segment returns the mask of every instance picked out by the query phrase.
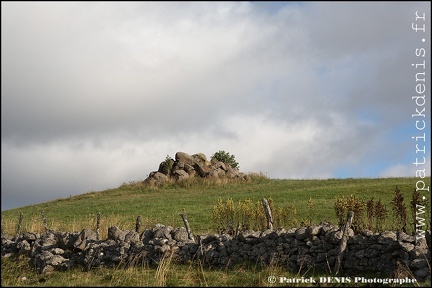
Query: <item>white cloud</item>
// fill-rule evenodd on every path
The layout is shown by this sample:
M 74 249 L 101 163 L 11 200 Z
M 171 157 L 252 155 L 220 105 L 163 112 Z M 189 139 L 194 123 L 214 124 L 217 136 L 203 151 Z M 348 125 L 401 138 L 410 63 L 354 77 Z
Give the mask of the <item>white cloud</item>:
M 416 158 L 412 159 L 412 163 L 408 164 L 397 164 L 386 169 L 380 173 L 379 177 L 407 177 L 407 176 L 420 178 L 426 176 L 430 177 L 431 173 L 431 160 L 430 155 L 426 159 L 425 164 L 415 166 Z M 421 157 L 418 155 L 418 162 L 421 163 L 423 162 Z
M 415 174 L 415 168 L 413 165 L 401 164 L 397 164 L 393 166 L 388 168 L 381 172 L 380 177 L 407 177 L 405 176 L 410 175 L 414 176 Z

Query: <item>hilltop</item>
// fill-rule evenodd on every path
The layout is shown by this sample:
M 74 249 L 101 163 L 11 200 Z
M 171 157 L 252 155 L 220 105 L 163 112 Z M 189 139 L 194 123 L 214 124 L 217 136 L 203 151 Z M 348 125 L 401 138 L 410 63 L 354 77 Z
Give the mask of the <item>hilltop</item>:
M 184 152 L 177 152 L 175 155 L 175 159 L 173 159 L 167 155 L 166 159 L 160 163 L 158 170 L 152 171 L 144 181 L 145 184 L 152 186 L 159 186 L 169 181 L 180 182 L 188 179 L 197 178 L 217 179 L 224 178 L 242 180 L 250 180 L 250 175 L 239 171 L 237 167 L 239 163 L 233 162 L 234 158 L 225 151 L 219 151 L 212 156 L 210 162 L 204 153 L 198 153 L 191 155 Z M 219 160 L 227 160 L 224 162 Z M 221 157 L 216 156 L 221 155 Z

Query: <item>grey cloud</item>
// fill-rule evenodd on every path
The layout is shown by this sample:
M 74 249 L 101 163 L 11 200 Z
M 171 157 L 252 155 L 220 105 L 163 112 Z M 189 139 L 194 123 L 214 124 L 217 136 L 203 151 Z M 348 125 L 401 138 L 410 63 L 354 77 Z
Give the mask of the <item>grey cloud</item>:
M 340 165 L 359 165 L 366 159 L 373 159 L 378 150 L 386 162 L 410 148 L 399 144 L 392 149 L 384 148 L 388 133 L 400 131 L 400 126 L 412 114 L 407 109 L 412 91 L 412 72 L 406 67 L 416 60 L 411 49 L 419 36 L 409 30 L 415 10 L 427 10 L 427 4 L 418 2 L 316 3 L 287 4 L 281 7 L 262 6 L 247 2 L 187 3 L 125 2 L 64 2 L 52 3 L 2 2 L 2 157 L 2 198 L 4 193 L 10 198 L 19 191 L 27 191 L 32 184 L 42 194 L 45 179 L 51 179 L 52 186 L 69 186 L 65 193 L 114 186 L 124 181 L 141 179 L 158 165 L 161 158 L 178 151 L 211 153 L 221 149 L 235 153 L 243 170 L 266 170 L 271 177 L 332 177 Z M 98 172 L 92 179 L 86 178 L 88 161 L 95 165 L 91 169 Z M 34 173 L 35 164 L 43 162 L 47 170 Z M 64 195 L 55 189 L 45 195 Z M 21 178 L 25 178 L 20 187 L 12 185 Z M 111 167 L 110 161 L 116 162 L 119 168 Z M 264 150 L 258 157 L 249 157 Z M 70 170 L 58 169 L 63 165 Z
M 3 77 L 4 93 L 11 96 L 4 98 L 4 104 L 10 108 L 4 111 L 4 123 L 13 123 L 15 127 L 4 125 L 4 135 L 11 135 L 21 130 L 31 138 L 51 139 L 66 134 L 120 129 L 140 129 L 140 123 L 150 123 L 164 129 L 187 127 L 195 124 L 190 121 L 183 122 L 185 114 L 197 114 L 201 119 L 195 123 L 203 122 L 202 111 L 212 110 L 217 113 L 215 106 L 242 92 L 232 88 L 236 80 L 224 77 L 219 62 L 221 57 L 226 57 L 224 50 L 236 49 L 236 35 L 243 32 L 226 30 L 227 26 L 212 29 L 211 33 L 199 27 L 200 23 L 191 23 L 193 36 L 174 25 L 167 24 L 180 19 L 182 14 L 172 14 L 173 18 L 164 18 L 165 12 L 161 7 L 171 10 L 164 6 L 149 5 L 150 10 L 155 9 L 158 18 L 148 11 L 143 11 L 144 15 L 131 20 L 127 18 L 127 6 L 120 6 L 119 16 L 115 19 L 118 23 L 114 22 L 92 5 L 87 7 L 91 12 L 72 9 L 72 15 L 64 19 L 52 18 L 46 19 L 34 13 L 41 18 L 27 17 L 33 21 L 24 22 L 22 32 L 6 33 L 3 53 L 8 56 L 2 65 L 7 72 Z M 213 44 L 217 44 L 223 48 L 220 52 Z M 162 25 L 157 21 L 159 16 L 163 18 Z M 140 21 L 150 14 L 150 20 Z M 131 23 L 138 24 L 140 28 L 126 24 Z M 230 36 L 233 43 L 225 43 Z M 210 18 L 207 28 L 213 26 Z M 239 70 L 237 76 L 241 77 L 243 71 Z M 29 41 L 36 45 L 25 45 Z M 127 38 L 135 40 L 129 43 Z M 205 118 L 211 120 L 211 114 Z

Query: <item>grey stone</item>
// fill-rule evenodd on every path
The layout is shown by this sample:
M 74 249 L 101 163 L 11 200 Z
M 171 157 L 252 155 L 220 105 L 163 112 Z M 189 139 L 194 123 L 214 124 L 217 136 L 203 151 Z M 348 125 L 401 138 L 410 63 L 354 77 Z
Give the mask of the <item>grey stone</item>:
M 193 165 L 194 164 L 194 160 L 191 155 L 188 154 L 183 152 L 177 152 L 175 155 L 175 161 L 177 162 L 181 162 L 185 164 Z
M 184 171 L 186 171 L 190 176 L 191 172 L 193 172 L 195 171 L 194 167 L 190 164 L 186 164 L 188 163 L 184 164 Z
M 307 238 L 308 236 L 307 232 L 306 234 L 307 228 L 305 227 L 302 227 L 298 228 L 295 232 L 295 236 L 297 240 L 303 240 Z
M 154 238 L 154 231 L 150 229 L 149 229 L 142 231 L 141 237 L 143 244 L 148 244 L 149 241 Z
M 16 248 L 20 251 L 17 252 L 20 254 L 26 254 L 30 252 L 31 250 L 30 242 L 29 244 L 26 240 L 22 240 L 16 244 Z
M 414 244 L 406 242 L 399 242 L 399 246 L 406 252 L 409 252 L 415 248 Z
M 416 269 L 416 270 L 424 268 L 424 267 L 428 267 L 428 261 L 425 259 L 416 259 L 412 260 L 409 266 L 410 266 L 410 268 Z
M 108 228 L 108 239 L 110 239 L 116 241 L 124 241 L 126 234 L 130 231 L 122 231 L 119 227 L 115 226 L 112 226 Z
M 307 231 L 308 237 L 310 237 L 314 236 L 319 235 L 320 231 L 321 233 L 322 226 L 316 225 L 312 225 L 308 227 L 306 233 Z
M 126 242 L 128 242 L 132 244 L 137 245 L 139 242 L 140 244 L 140 237 L 139 233 L 133 230 L 131 231 L 130 231 L 125 235 L 124 240 Z
M 207 166 L 209 166 L 211 164 L 208 160 L 207 162 L 207 156 L 206 158 L 205 154 L 202 153 L 192 154 L 192 158 L 194 161 L 194 163 L 203 164 Z
M 189 174 L 184 170 L 175 170 L 173 174 L 176 180 L 179 181 L 184 180 L 189 178 Z
M 63 249 L 59 248 L 55 248 L 50 251 L 55 255 L 60 255 L 64 254 L 65 251 Z
M 425 267 L 423 268 L 422 268 L 414 272 L 414 275 L 417 277 L 422 278 L 426 278 L 429 274 L 430 276 L 430 269 L 431 268 Z
M 168 180 L 168 176 L 167 175 L 160 172 L 157 172 L 153 174 L 151 178 L 153 178 L 158 183 L 163 183 Z
M 343 231 L 339 231 L 341 230 L 338 231 L 330 232 L 331 237 L 330 238 L 331 243 L 336 244 L 338 244 L 341 239 L 342 239 L 343 235 Z
M 404 232 L 400 231 L 402 232 L 398 232 L 397 236 L 397 240 L 401 242 L 404 242 L 415 243 L 415 236 L 409 235 Z
M 179 227 L 181 228 L 177 228 L 171 231 L 172 238 L 177 241 L 187 241 L 188 239 L 188 234 L 185 228 L 183 227 Z
M 195 163 L 193 167 L 194 167 L 195 170 L 200 177 L 207 177 L 210 173 L 212 170 L 211 166 L 207 166 L 204 164 Z
M 171 174 L 171 170 L 174 164 L 174 160 L 170 159 L 168 159 L 160 163 L 158 171 L 159 172 L 165 175 L 169 175 Z
M 41 236 L 36 234 L 37 233 L 26 232 L 25 234 L 24 232 L 23 239 L 24 239 L 28 242 L 34 241 Z
M 415 247 L 415 248 L 410 251 L 409 250 L 409 255 L 410 259 L 414 259 L 423 257 L 424 258 L 427 252 L 427 250 L 417 247 Z
M 397 236 L 395 232 L 389 231 L 384 231 L 380 233 L 378 237 L 378 243 L 387 245 L 392 243 L 396 241 L 397 241 Z

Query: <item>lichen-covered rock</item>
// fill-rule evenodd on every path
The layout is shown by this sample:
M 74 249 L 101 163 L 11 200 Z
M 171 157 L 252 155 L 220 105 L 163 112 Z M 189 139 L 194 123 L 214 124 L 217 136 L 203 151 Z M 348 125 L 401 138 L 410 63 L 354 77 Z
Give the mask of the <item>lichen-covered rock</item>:
M 188 239 L 188 234 L 185 228 L 183 227 L 179 227 L 181 228 L 176 228 L 171 231 L 172 238 L 176 241 L 179 242 L 183 241 L 187 241 L 189 238 Z
M 119 227 L 115 226 L 112 226 L 108 228 L 108 239 L 110 239 L 116 241 L 124 241 L 126 234 L 130 231 L 122 231 Z
M 170 175 L 175 162 L 174 161 L 173 159 L 166 159 L 165 161 L 161 162 L 159 166 L 158 171 L 159 172 L 165 175 Z
M 185 164 L 187 164 L 193 166 L 194 162 L 194 160 L 192 156 L 186 153 L 182 152 L 177 152 L 175 155 L 175 161 L 177 162 L 181 162 Z
M 143 183 L 152 186 L 159 186 L 165 183 L 169 180 L 180 181 L 194 177 L 198 177 L 215 179 L 224 178 L 236 179 L 248 181 L 252 178 L 249 175 L 241 172 L 237 169 L 232 168 L 230 165 L 219 161 L 208 161 L 207 157 L 202 153 L 198 153 L 191 155 L 184 152 L 177 152 L 175 155 L 175 159 L 166 159 L 159 164 L 158 170 L 150 173 Z
M 139 245 L 143 243 L 140 240 L 140 236 L 138 232 L 132 230 L 125 234 L 124 242 L 128 242 L 134 245 Z
M 74 249 L 85 250 L 87 243 L 87 242 L 96 241 L 98 236 L 96 232 L 90 229 L 83 229 L 81 233 L 80 233 L 78 237 L 73 244 Z
M 195 163 L 193 167 L 200 177 L 207 177 L 210 173 L 212 170 L 213 169 L 209 166 L 204 165 L 206 164 L 196 163 Z
M 175 178 L 177 181 L 181 181 L 189 178 L 189 174 L 184 170 L 175 170 L 173 174 Z
M 193 154 L 192 157 L 195 163 L 207 165 L 207 166 L 211 164 L 209 163 L 211 162 L 207 161 L 207 156 L 206 158 L 205 154 L 201 153 L 196 153 L 198 154 Z
M 23 241 L 18 242 L 16 246 L 16 247 L 18 250 L 18 254 L 28 254 L 31 250 L 31 245 L 25 240 L 21 240 Z

